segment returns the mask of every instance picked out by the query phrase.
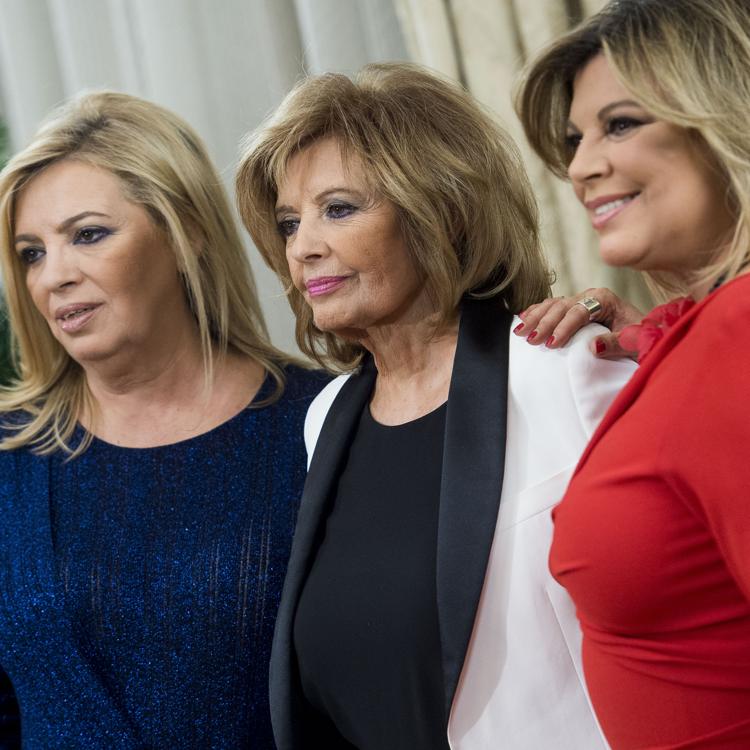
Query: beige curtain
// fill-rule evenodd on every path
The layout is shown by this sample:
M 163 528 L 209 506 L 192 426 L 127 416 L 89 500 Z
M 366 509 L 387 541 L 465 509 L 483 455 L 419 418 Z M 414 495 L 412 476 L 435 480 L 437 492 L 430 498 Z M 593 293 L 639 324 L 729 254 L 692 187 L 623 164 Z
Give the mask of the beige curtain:
M 414 59 L 464 83 L 475 96 L 493 111 L 519 144 L 540 204 L 543 237 L 548 256 L 557 273 L 555 294 L 566 294 L 592 286 L 609 286 L 633 302 L 645 308 L 650 306 L 648 294 L 639 275 L 633 272 L 608 268 L 597 258 L 597 244 L 589 223 L 569 186 L 548 173 L 527 145 L 519 122 L 512 108 L 511 93 L 516 76 L 526 60 L 550 40 L 602 6 L 605 0 L 396 0 L 395 4 L 407 44 Z

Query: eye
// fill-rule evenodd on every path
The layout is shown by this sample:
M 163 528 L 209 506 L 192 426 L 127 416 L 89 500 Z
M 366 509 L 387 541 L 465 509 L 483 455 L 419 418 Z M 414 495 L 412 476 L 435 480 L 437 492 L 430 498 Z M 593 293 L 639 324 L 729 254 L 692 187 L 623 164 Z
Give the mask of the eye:
M 643 122 L 635 118 L 624 116 L 610 118 L 606 123 L 606 134 L 616 136 L 625 135 L 643 124 Z
M 80 228 L 75 234 L 73 243 L 86 245 L 90 244 L 94 244 L 98 242 L 111 234 L 111 231 L 103 227 L 97 226 L 88 226 Z
M 565 135 L 564 141 L 564 145 L 567 152 L 572 155 L 577 149 L 580 144 L 582 137 L 580 133 L 569 133 Z
M 339 219 L 347 217 L 357 210 L 356 208 L 350 204 L 339 201 L 338 201 L 327 204 L 325 212 L 327 217 L 334 219 Z
M 286 239 L 293 235 L 297 230 L 299 223 L 299 219 L 282 219 L 277 224 L 278 231 L 281 236 Z
M 25 246 L 18 253 L 22 263 L 27 266 L 31 266 L 32 265 L 45 255 L 45 251 L 41 248 L 33 246 Z

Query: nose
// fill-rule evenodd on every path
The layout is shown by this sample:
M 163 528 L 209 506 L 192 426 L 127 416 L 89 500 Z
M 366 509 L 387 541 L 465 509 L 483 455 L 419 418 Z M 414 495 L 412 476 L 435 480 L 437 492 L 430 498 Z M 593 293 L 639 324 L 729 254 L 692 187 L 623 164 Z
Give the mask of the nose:
M 314 217 L 300 218 L 296 231 L 287 243 L 287 259 L 302 263 L 310 263 L 327 257 L 330 252 L 330 248 L 326 242 L 324 236 Z
M 584 185 L 598 178 L 605 176 L 609 173 L 611 166 L 606 154 L 604 144 L 592 138 L 581 137 L 572 160 L 568 166 L 568 174 L 574 185 Z
M 44 256 L 39 263 L 39 273 L 26 277 L 30 280 L 33 275 L 34 283 L 41 285 L 48 292 L 60 291 L 78 284 L 83 276 L 76 259 L 75 251 L 64 245 L 58 246 L 51 246 L 47 245 Z

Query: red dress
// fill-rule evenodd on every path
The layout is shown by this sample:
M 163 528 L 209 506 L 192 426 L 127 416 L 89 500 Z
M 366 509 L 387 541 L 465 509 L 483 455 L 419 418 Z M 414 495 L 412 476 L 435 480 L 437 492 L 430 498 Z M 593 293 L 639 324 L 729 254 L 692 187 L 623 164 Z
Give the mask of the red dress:
M 582 458 L 567 493 L 554 512 L 555 532 L 550 558 L 551 572 L 568 590 L 576 604 L 583 631 L 583 662 L 591 698 L 603 729 L 614 750 L 654 749 L 747 750 L 750 746 L 750 274 L 731 281 L 688 311 L 654 348 L 610 408 Z

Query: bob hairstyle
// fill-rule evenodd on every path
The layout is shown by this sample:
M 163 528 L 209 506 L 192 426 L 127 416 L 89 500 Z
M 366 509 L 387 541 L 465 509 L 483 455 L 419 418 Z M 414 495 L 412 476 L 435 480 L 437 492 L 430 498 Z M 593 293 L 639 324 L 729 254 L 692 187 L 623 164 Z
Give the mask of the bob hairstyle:
M 334 137 L 340 146 L 345 161 L 354 159 L 361 164 L 376 198 L 388 200 L 395 206 L 407 247 L 443 322 L 451 319 L 463 294 L 486 297 L 502 294 L 508 307 L 515 312 L 549 295 L 550 277 L 539 243 L 536 206 L 516 145 L 466 91 L 414 64 L 368 64 L 353 79 L 336 73 L 307 78 L 295 87 L 268 121 L 246 139 L 237 177 L 237 198 L 242 219 L 263 257 L 287 287 L 290 304 L 296 316 L 296 340 L 301 350 L 324 366 L 347 370 L 357 365 L 363 353 L 362 347 L 315 328 L 312 312 L 301 293 L 293 287 L 285 255 L 285 242 L 275 222 L 277 187 L 291 158 L 315 141 Z
M 696 286 L 721 276 L 731 278 L 750 261 L 750 130 L 748 126 L 748 102 L 750 98 L 750 3 L 745 0 L 612 0 L 597 14 L 551 44 L 529 63 L 516 90 L 515 105 L 529 142 L 550 170 L 565 179 L 572 154 L 564 141 L 576 74 L 596 55 L 603 53 L 623 86 L 657 118 L 693 132 L 726 179 L 728 204 L 737 221 L 727 254 L 691 277 L 675 278 L 673 274 L 648 274 L 662 289 L 689 291 Z
M 12 353 L 19 377 L 0 393 L 0 413 L 18 412 L 5 427 L 10 428 L 0 447 L 7 450 L 29 445 L 39 454 L 61 449 L 76 456 L 88 446 L 92 437 L 87 433 L 77 447 L 69 444 L 84 405 L 91 405 L 83 371 L 52 334 L 46 321 L 35 307 L 26 288 L 24 268 L 13 248 L 16 201 L 23 188 L 47 166 L 68 158 L 104 169 L 120 178 L 125 198 L 145 208 L 156 226 L 163 230 L 175 255 L 188 300 L 200 334 L 206 384 L 212 381 L 214 359 L 232 347 L 261 363 L 277 382 L 276 399 L 283 389 L 283 355 L 270 345 L 258 300 L 250 266 L 220 180 L 199 137 L 184 121 L 160 106 L 126 94 L 99 91 L 75 99 L 53 112 L 26 148 L 12 158 L 0 174 L 0 252 L 11 333 Z

